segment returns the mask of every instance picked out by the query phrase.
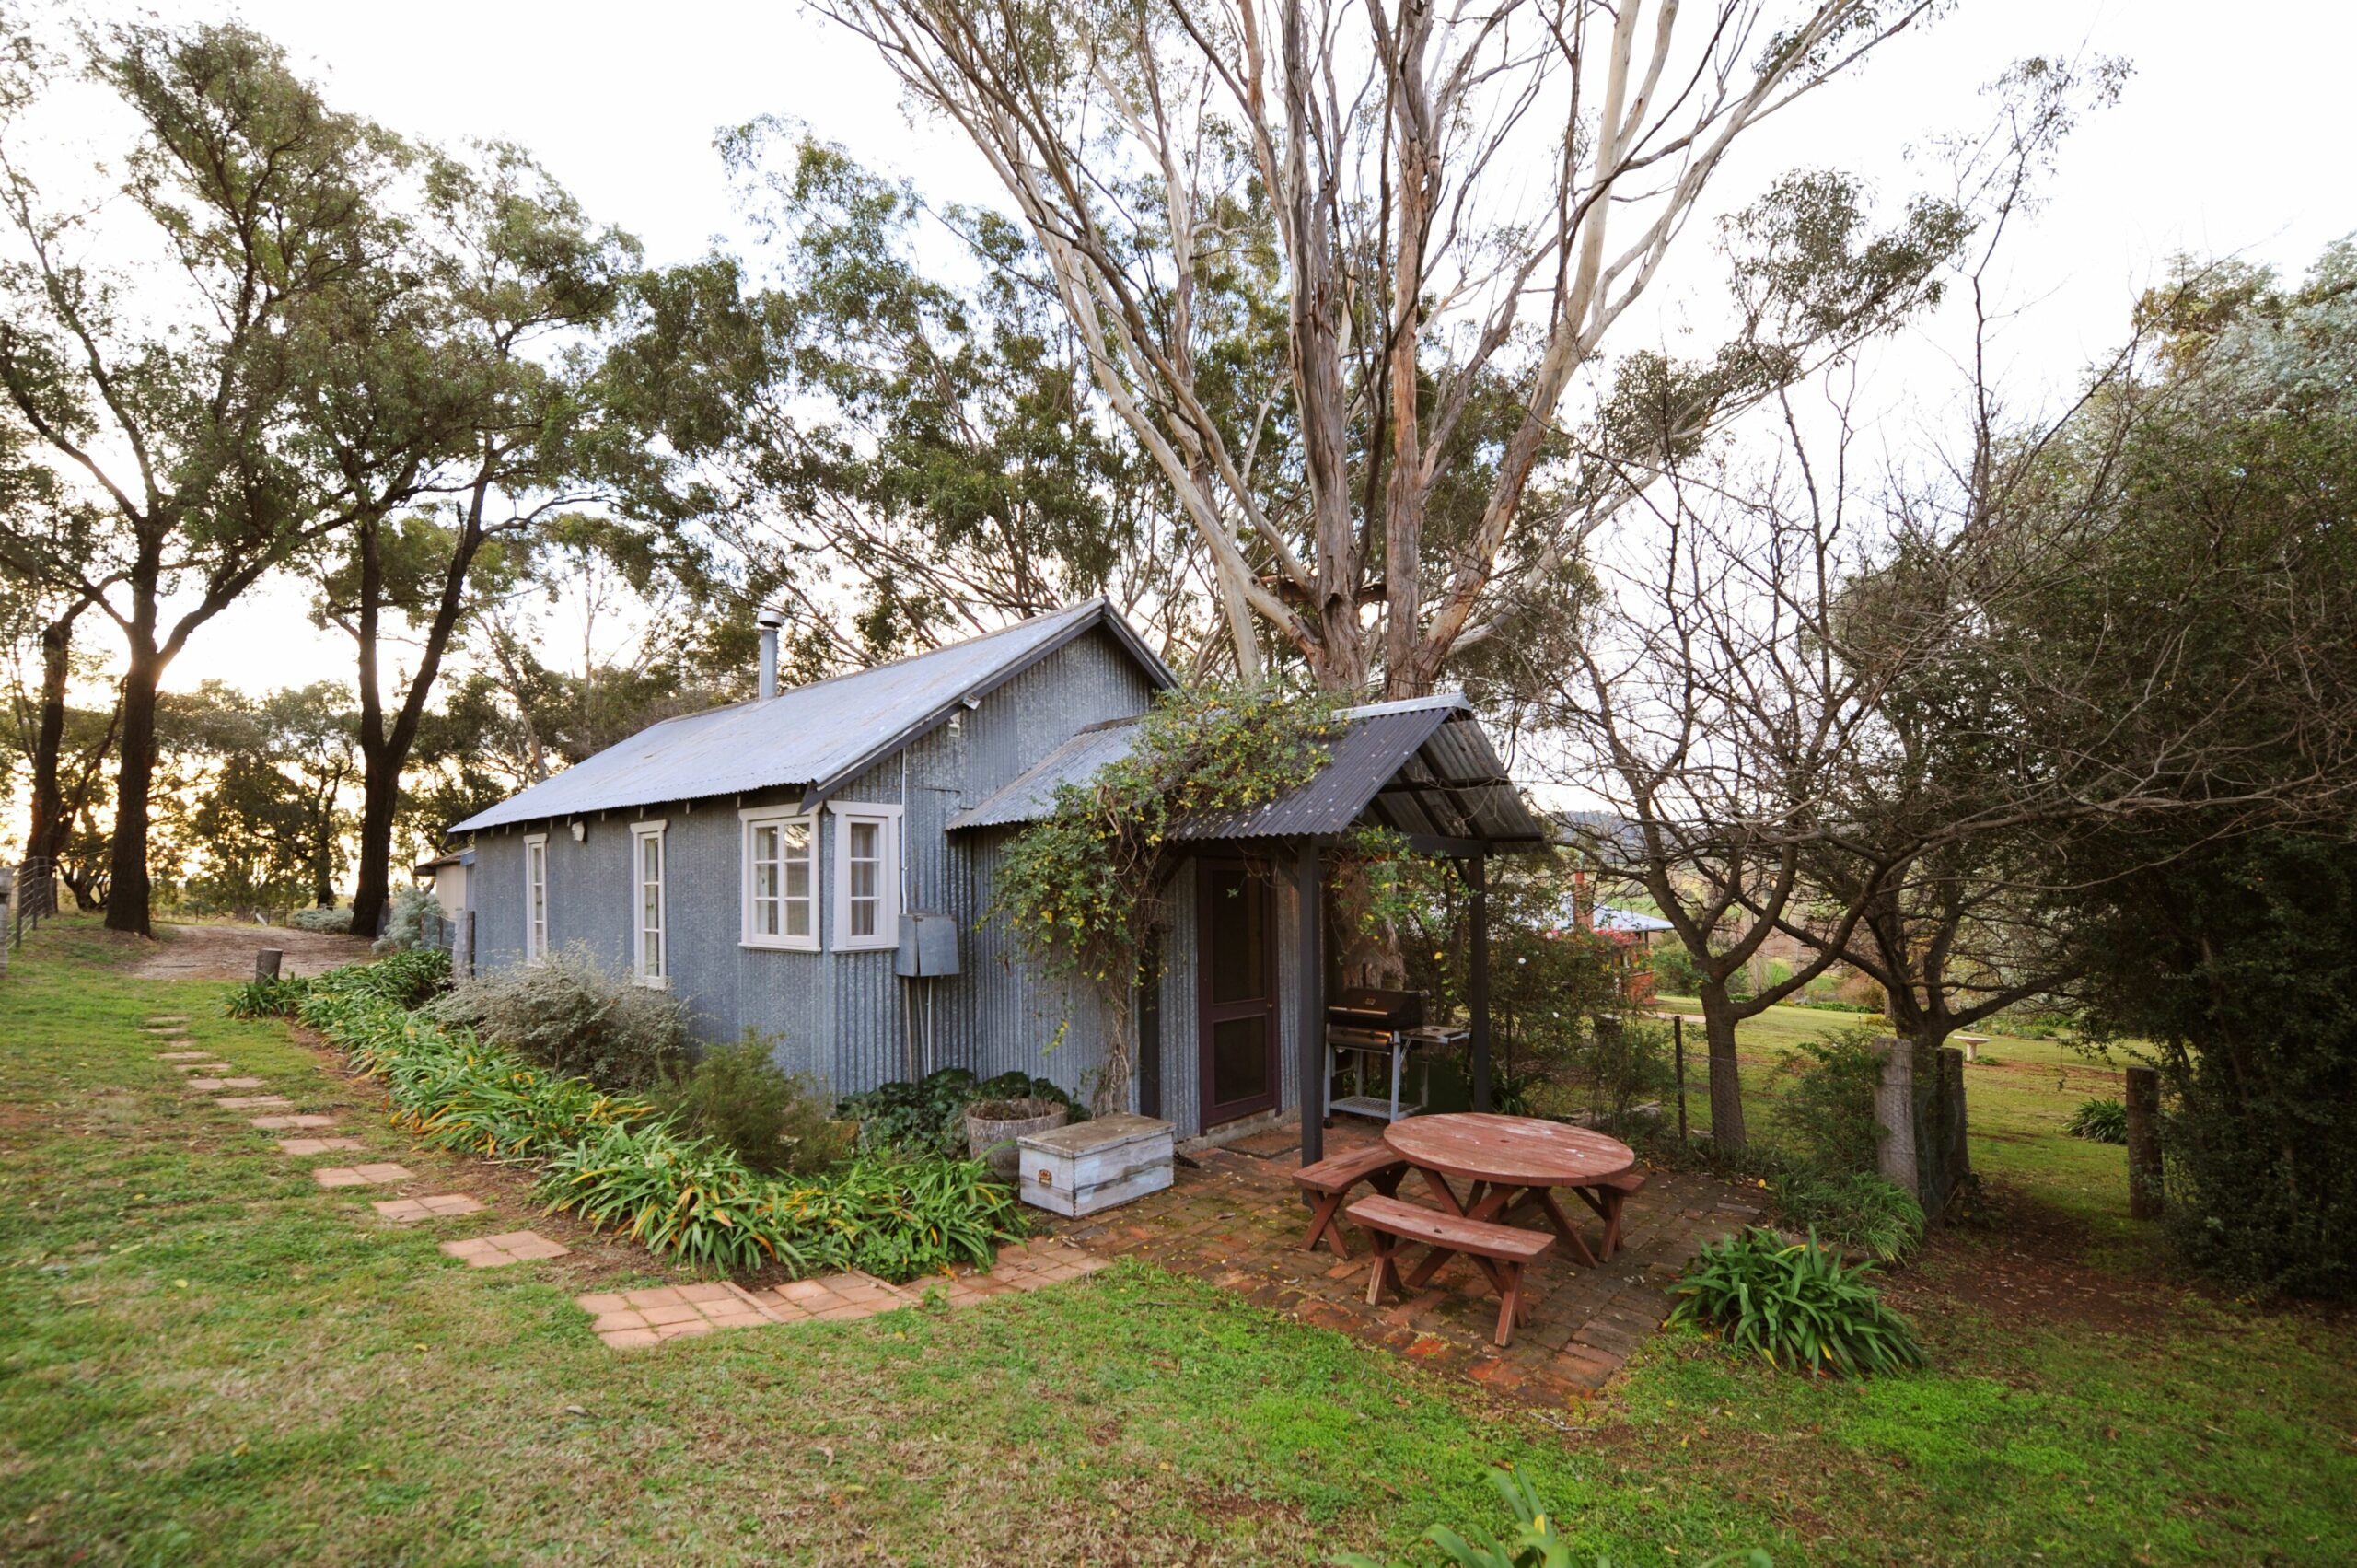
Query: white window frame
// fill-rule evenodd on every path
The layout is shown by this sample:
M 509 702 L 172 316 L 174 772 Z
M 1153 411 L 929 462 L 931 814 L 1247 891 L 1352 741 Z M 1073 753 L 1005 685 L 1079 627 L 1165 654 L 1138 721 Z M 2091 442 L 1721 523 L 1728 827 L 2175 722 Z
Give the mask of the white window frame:
M 821 947 L 820 922 L 825 902 L 820 883 L 820 823 L 817 817 L 786 807 L 740 807 L 740 945 L 749 947 L 814 952 Z M 755 868 L 754 842 L 757 830 L 767 827 L 778 828 L 782 839 L 779 879 L 780 931 L 772 935 L 757 931 L 755 920 Z M 784 831 L 797 825 L 806 829 L 809 865 L 808 892 L 804 896 L 809 912 L 809 932 L 804 936 L 786 933 L 785 908 L 792 900 L 787 894 L 783 849 Z
M 548 955 L 548 887 L 549 879 L 548 834 L 527 834 L 523 840 L 524 906 L 524 954 L 526 963 L 544 963 Z
M 632 925 L 633 974 L 636 983 L 655 989 L 667 989 L 670 984 L 668 903 L 668 819 L 649 819 L 631 824 L 630 915 Z M 644 844 L 651 840 L 656 844 L 657 856 L 654 933 L 659 948 L 655 965 L 650 970 L 645 955 L 648 928 L 644 917 L 645 883 L 644 877 Z
M 834 820 L 832 869 L 834 936 L 832 946 L 838 951 L 896 949 L 899 942 L 901 807 L 895 805 L 844 803 L 827 807 Z M 872 935 L 853 935 L 851 913 L 852 900 L 849 848 L 853 825 L 871 822 L 880 827 L 877 928 Z

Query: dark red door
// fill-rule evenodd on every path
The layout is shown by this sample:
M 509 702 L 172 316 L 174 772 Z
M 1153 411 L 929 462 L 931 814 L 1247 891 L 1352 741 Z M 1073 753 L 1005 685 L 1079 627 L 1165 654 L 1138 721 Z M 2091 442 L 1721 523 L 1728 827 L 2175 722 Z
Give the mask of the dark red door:
M 1202 1123 L 1206 1128 L 1276 1107 L 1280 1089 L 1273 885 L 1266 872 L 1239 860 L 1198 861 Z

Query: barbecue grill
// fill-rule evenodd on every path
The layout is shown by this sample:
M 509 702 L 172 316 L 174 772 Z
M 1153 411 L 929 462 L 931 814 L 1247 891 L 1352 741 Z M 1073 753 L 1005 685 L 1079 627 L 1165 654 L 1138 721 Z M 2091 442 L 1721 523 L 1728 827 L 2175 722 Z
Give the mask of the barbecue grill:
M 1423 1001 L 1422 993 L 1369 988 L 1345 988 L 1335 993 L 1327 1010 L 1327 1072 L 1329 1089 L 1346 1054 L 1351 1057 L 1353 1093 L 1329 1100 L 1329 1112 L 1354 1114 L 1392 1121 L 1422 1109 L 1429 1088 L 1429 1063 L 1417 1053 L 1418 1048 L 1454 1037 L 1455 1032 L 1423 1028 Z M 1412 1055 L 1420 1068 L 1418 1096 L 1413 1104 L 1402 1103 L 1403 1071 Z M 1387 1070 L 1388 1096 L 1367 1093 L 1367 1066 L 1371 1058 Z

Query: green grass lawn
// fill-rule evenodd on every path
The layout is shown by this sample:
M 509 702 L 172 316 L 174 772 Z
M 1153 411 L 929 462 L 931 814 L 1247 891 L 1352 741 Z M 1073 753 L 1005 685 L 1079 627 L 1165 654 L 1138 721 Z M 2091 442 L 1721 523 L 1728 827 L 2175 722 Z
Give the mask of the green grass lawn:
M 278 1026 L 218 1019 L 216 986 L 128 979 L 116 944 L 71 919 L 45 929 L 0 989 L 0 1560 L 14 1562 L 1315 1562 L 1343 1548 L 1407 1554 L 1426 1524 L 1497 1525 L 1487 1465 L 1523 1466 L 1585 1542 L 1622 1563 L 1685 1563 L 1730 1546 L 1764 1545 L 1782 1562 L 2345 1562 L 2357 1549 L 2357 1333 L 2346 1320 L 2244 1309 L 2127 1272 L 2080 1274 L 2117 1284 L 2126 1304 L 2098 1315 L 2017 1310 L 1973 1295 L 2011 1245 L 2002 1233 L 1945 1236 L 1902 1290 L 1935 1358 L 1932 1372 L 1862 1384 L 1809 1384 L 1735 1361 L 1692 1335 L 1658 1339 L 1608 1399 L 1560 1414 L 1498 1404 L 1342 1337 L 1272 1317 L 1202 1284 L 1126 1263 L 1085 1282 L 957 1311 L 914 1308 L 853 1323 L 741 1330 L 621 1354 L 599 1346 L 570 1295 L 626 1282 L 644 1260 L 600 1243 L 554 1263 L 471 1272 L 435 1252 L 435 1232 L 380 1226 L 362 1193 L 323 1192 L 239 1119 L 182 1091 L 137 1025 L 154 1012 L 190 1013 L 198 1041 L 297 1098 L 334 1108 L 372 1149 L 528 1220 L 512 1179 L 416 1147 L 384 1125 L 372 1096 Z M 2002 1167 L 2074 1225 L 2118 1202 L 2116 1174 L 2054 1135 L 2067 1094 L 1973 1079 L 1992 1166 L 2015 1132 L 2029 1140 Z

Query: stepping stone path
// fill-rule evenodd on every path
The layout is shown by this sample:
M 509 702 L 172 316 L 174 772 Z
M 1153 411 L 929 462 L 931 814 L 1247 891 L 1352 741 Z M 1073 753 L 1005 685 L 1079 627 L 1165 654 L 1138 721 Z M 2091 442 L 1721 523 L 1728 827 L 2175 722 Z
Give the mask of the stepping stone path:
M 966 1269 L 952 1275 L 897 1286 L 865 1273 L 849 1272 L 797 1281 L 753 1294 L 732 1284 L 696 1284 L 576 1296 L 575 1304 L 593 1317 L 593 1329 L 603 1342 L 616 1349 L 641 1347 L 672 1338 L 702 1334 L 722 1328 L 856 1319 L 921 1303 L 931 1291 L 942 1291 L 951 1307 L 967 1307 L 997 1295 L 1024 1293 L 1080 1277 L 1109 1265 L 1109 1261 L 1058 1240 L 1046 1239 L 1002 1248 L 994 1272 L 985 1275 Z
M 211 1092 L 227 1088 L 260 1088 L 265 1086 L 265 1080 L 258 1077 L 192 1077 L 187 1080 L 187 1086 L 192 1090 Z
M 371 1206 L 382 1216 L 402 1224 L 432 1216 L 470 1214 L 482 1210 L 485 1206 L 474 1197 L 462 1194 L 447 1194 L 422 1198 L 375 1202 Z
M 727 1283 L 643 1289 L 617 1294 L 595 1294 L 575 1297 L 575 1305 L 593 1315 L 593 1328 L 604 1343 L 618 1349 L 652 1344 L 673 1338 L 701 1335 L 724 1328 L 756 1326 L 783 1320 L 761 1298 Z M 904 1304 L 894 1300 L 877 1308 L 880 1310 Z
M 362 1166 L 344 1167 L 316 1167 L 310 1173 L 322 1189 L 337 1189 L 354 1186 L 374 1185 L 413 1179 L 413 1174 L 398 1164 L 377 1163 Z
M 295 1102 L 284 1096 L 259 1096 L 255 1097 L 236 1097 L 217 1098 L 211 1103 L 225 1109 L 238 1109 L 287 1106 Z
M 336 1124 L 333 1116 L 315 1114 L 296 1114 L 293 1115 L 271 1115 L 250 1118 L 250 1124 L 258 1129 L 267 1132 L 331 1128 Z
M 197 1050 L 183 1050 L 158 1053 L 157 1059 L 169 1062 L 192 1061 L 200 1062 L 215 1055 L 215 1051 Z
M 174 1064 L 174 1069 L 184 1074 L 225 1074 L 235 1072 L 234 1064 L 226 1063 L 180 1063 Z
M 551 1259 L 567 1255 L 571 1249 L 528 1230 L 486 1237 L 440 1243 L 440 1250 L 476 1268 L 500 1267 L 520 1261 Z
M 295 1137 L 279 1140 L 277 1146 L 282 1154 L 296 1156 L 315 1156 L 333 1152 L 360 1150 L 366 1146 L 362 1139 L 339 1136 L 323 1138 Z
M 159 1027 L 184 1026 L 191 1021 L 190 1016 L 185 1015 L 159 1015 L 151 1016 L 145 1020 L 145 1027 Z

